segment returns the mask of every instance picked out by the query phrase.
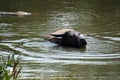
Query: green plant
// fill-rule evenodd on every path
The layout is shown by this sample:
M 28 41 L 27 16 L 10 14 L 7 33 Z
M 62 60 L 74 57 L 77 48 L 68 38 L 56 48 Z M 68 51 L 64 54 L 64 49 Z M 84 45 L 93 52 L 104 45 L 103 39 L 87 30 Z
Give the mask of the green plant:
M 3 56 L 5 57 L 1 56 L 0 65 L 0 80 L 16 80 L 18 76 L 18 75 L 20 72 L 22 68 L 23 67 L 18 67 L 21 57 L 19 55 L 16 59 L 14 55 L 8 55 L 7 59 L 5 56 Z

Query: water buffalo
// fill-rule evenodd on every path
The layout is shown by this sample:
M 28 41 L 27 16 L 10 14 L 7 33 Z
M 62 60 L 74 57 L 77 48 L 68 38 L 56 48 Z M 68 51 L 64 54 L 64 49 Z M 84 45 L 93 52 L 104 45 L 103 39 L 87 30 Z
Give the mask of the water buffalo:
M 55 32 L 45 35 L 44 39 L 53 43 L 55 43 L 62 46 L 75 47 L 86 47 L 87 43 L 85 39 L 82 38 L 80 33 L 72 29 L 61 29 L 63 30 L 59 30 Z
M 20 16 L 32 15 L 32 13 L 30 13 L 22 11 L 19 11 L 14 13 L 17 15 Z
M 0 10 L 0 15 L 14 15 L 21 16 L 25 16 L 32 15 L 32 13 L 25 12 L 23 11 L 11 12 L 1 12 Z

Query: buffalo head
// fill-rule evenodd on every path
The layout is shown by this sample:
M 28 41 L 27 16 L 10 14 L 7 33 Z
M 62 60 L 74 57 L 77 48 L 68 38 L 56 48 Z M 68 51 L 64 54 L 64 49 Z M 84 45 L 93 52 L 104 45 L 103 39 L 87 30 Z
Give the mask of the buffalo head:
M 55 32 L 49 34 L 45 36 L 45 40 L 47 40 L 51 42 L 55 43 L 59 45 L 64 46 L 77 47 L 86 47 L 87 43 L 85 39 L 82 38 L 80 33 L 71 29 L 61 29 L 63 30 L 59 30 Z

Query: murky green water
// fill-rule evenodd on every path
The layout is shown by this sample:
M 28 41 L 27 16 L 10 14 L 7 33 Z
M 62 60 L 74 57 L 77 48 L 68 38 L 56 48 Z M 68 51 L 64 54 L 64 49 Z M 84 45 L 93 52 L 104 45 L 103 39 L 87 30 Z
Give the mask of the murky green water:
M 22 71 L 20 75 L 19 80 L 41 80 L 39 79 L 45 80 L 49 80 L 53 78 L 57 78 L 79 80 L 120 80 L 120 0 L 8 0 L 0 0 L 0 12 L 7 12 L 5 13 L 15 12 L 20 10 L 32 13 L 32 15 L 28 16 L 21 16 L 6 14 L 0 14 L 0 55 L 4 55 L 11 54 L 21 55 L 22 59 L 21 65 L 23 66 Z M 74 29 L 81 32 L 85 37 L 88 43 L 87 48 L 85 49 L 66 48 L 60 47 L 56 47 L 56 45 L 48 42 L 44 42 L 43 38 L 45 34 L 50 33 L 54 31 L 60 29 L 64 28 L 69 28 Z

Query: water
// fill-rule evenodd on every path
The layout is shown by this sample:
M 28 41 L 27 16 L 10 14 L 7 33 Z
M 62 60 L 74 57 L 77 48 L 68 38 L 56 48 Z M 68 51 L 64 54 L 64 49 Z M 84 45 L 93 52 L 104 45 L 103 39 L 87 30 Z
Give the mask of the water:
M 29 0 L 31 1 L 25 0 L 17 0 L 19 1 L 11 0 L 10 1 L 4 0 L 0 0 L 0 12 L 4 12 L 7 14 L 0 14 L 0 55 L 5 55 L 12 54 L 21 55 L 22 59 L 21 64 L 23 66 L 21 74 L 19 76 L 19 80 L 47 80 L 58 78 L 62 79 L 85 80 L 119 80 L 120 78 L 120 0 Z M 88 43 L 87 48 L 85 49 L 59 47 L 49 42 L 44 42 L 44 35 L 63 28 L 69 28 L 74 29 L 82 33 L 85 37 Z M 10 14 L 8 13 L 12 13 L 18 11 L 25 11 L 33 14 L 29 16 L 19 16 Z

